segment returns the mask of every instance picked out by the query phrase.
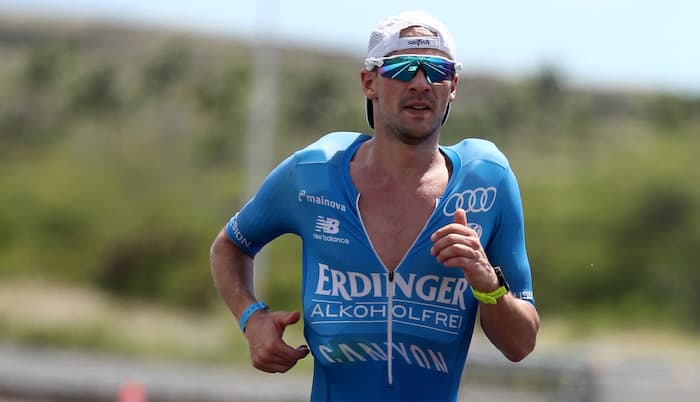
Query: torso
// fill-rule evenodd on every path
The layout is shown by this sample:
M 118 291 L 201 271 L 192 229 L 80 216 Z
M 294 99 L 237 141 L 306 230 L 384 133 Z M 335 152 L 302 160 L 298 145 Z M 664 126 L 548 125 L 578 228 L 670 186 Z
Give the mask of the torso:
M 387 269 L 394 271 L 422 231 L 435 208 L 438 198 L 444 193 L 449 177 L 449 169 L 445 163 L 428 171 L 420 178 L 399 183 L 390 179 L 383 179 L 359 163 L 353 163 L 349 166 L 352 180 L 360 194 L 359 203 L 359 210 L 365 230 L 376 253 Z
M 467 140 L 440 150 L 452 162 L 448 166 L 442 157 L 422 174 L 415 174 L 412 182 L 382 178 L 363 157 L 361 146 L 372 138 L 346 133 L 332 133 L 288 159 L 269 175 L 258 194 L 229 221 L 226 229 L 230 239 L 249 255 L 254 255 L 260 247 L 283 233 L 295 233 L 301 237 L 303 248 L 302 296 L 305 336 L 314 356 L 314 375 L 311 402 L 345 402 L 361 400 L 367 402 L 428 401 L 455 401 L 476 318 L 478 303 L 472 296 L 461 270 L 447 269 L 429 254 L 431 233 L 452 222 L 455 209 L 461 207 L 469 210 L 469 222 L 497 261 L 501 261 L 514 294 L 532 295 L 524 246 L 513 245 L 520 224 L 496 226 L 504 207 L 511 204 L 505 164 L 493 146 L 482 140 Z M 387 387 L 390 373 L 396 385 Z M 388 275 L 387 269 L 396 269 L 395 275 Z

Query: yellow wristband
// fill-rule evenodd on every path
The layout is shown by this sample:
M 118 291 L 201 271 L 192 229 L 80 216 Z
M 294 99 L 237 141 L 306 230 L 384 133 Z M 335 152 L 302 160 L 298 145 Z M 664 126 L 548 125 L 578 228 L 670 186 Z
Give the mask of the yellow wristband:
M 508 291 L 505 286 L 501 286 L 492 292 L 480 292 L 476 290 L 470 286 L 472 293 L 476 299 L 485 304 L 497 304 L 497 299 L 503 296 L 508 293 Z

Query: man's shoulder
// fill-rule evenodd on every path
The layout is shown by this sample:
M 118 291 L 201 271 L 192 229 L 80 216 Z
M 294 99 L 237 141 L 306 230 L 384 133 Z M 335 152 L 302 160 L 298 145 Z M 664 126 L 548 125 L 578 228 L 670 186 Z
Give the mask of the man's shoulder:
M 444 147 L 453 151 L 459 155 L 463 165 L 468 164 L 476 160 L 487 161 L 494 163 L 508 169 L 509 165 L 507 158 L 503 153 L 496 145 L 496 144 L 488 140 L 479 138 L 467 138 L 453 145 Z
M 366 140 L 370 137 L 366 134 L 355 132 L 332 132 L 327 134 L 295 153 L 295 160 L 299 163 L 317 163 L 328 162 L 341 154 L 357 142 Z

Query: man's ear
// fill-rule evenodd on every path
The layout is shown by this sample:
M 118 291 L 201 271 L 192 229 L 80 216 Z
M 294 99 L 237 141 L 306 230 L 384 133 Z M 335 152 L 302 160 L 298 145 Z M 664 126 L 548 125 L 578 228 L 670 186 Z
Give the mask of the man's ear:
M 449 99 L 450 102 L 454 101 L 456 97 L 458 84 L 459 79 L 459 75 L 455 75 L 455 76 L 452 83 L 452 87 Z
M 363 69 L 360 75 L 362 85 L 362 89 L 364 94 L 366 98 L 370 99 L 374 99 L 376 96 L 376 91 L 375 87 L 376 81 L 376 71 L 370 71 Z

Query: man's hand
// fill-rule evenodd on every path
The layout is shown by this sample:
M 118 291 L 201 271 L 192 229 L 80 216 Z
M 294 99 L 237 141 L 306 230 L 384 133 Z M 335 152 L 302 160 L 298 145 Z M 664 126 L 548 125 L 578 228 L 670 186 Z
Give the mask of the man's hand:
M 467 226 L 466 212 L 460 208 L 455 214 L 453 223 L 447 225 L 437 230 L 431 237 L 433 244 L 431 254 L 435 256 L 439 262 L 448 267 L 458 267 L 463 270 L 465 278 L 474 289 L 483 292 L 490 292 L 498 288 L 499 284 L 494 270 L 487 257 L 476 232 Z M 482 329 L 494 345 L 511 361 L 519 361 L 526 357 L 535 347 L 536 337 L 540 324 L 540 320 L 536 309 L 529 302 L 517 299 L 510 293 L 499 299 L 498 304 L 488 305 L 480 305 L 480 316 Z
M 435 256 L 438 261 L 447 267 L 462 268 L 466 280 L 478 291 L 489 292 L 499 288 L 498 280 L 482 246 L 478 235 L 475 231 L 467 226 L 466 212 L 462 209 L 458 209 L 455 214 L 453 222 L 437 230 L 431 237 L 433 244 L 431 255 Z
M 273 373 L 284 373 L 290 369 L 301 359 L 307 356 L 310 351 L 306 345 L 302 345 L 296 348 L 291 347 L 282 338 L 284 331 L 287 326 L 298 322 L 300 318 L 300 312 L 288 312 L 284 311 L 270 312 L 266 310 L 260 310 L 252 315 L 246 324 L 245 335 L 248 341 L 251 360 L 254 367 L 262 371 Z

